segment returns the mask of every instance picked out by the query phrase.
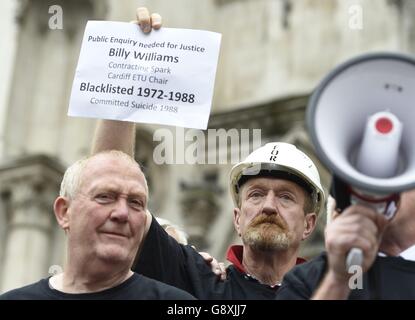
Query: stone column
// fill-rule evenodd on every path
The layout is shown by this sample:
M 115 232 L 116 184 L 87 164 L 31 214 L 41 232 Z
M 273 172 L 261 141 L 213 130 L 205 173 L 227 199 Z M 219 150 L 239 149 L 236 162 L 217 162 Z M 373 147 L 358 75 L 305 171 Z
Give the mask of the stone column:
M 17 40 L 17 47 L 11 88 L 5 114 L 4 153 L 8 156 L 17 156 L 30 153 L 44 153 L 58 155 L 70 162 L 86 154 L 93 128 L 92 120 L 76 119 L 67 117 L 68 104 L 76 66 L 85 26 L 87 21 L 93 19 L 104 19 L 107 5 L 105 0 L 101 1 L 95 0 L 28 0 L 20 2 L 19 13 L 17 17 L 19 30 Z M 53 6 L 61 8 L 62 18 L 62 28 L 57 28 L 51 23 L 53 14 L 48 11 Z
M 53 201 L 58 193 L 63 169 L 55 160 L 44 156 L 33 156 L 22 159 L 18 159 L 12 163 L 1 165 L 0 170 L 0 182 L 3 192 L 9 194 L 6 214 L 7 218 L 5 232 L 2 236 L 5 240 L 0 278 L 1 292 L 2 292 L 34 282 L 48 275 L 51 249 L 53 249 L 52 236 L 53 231 L 57 226 L 53 212 Z
M 403 39 L 402 42 L 402 50 L 411 54 L 415 54 L 415 22 L 413 18 L 415 13 L 415 5 L 414 1 L 406 0 L 396 0 L 391 2 L 396 4 L 400 13 L 400 18 L 401 30 L 400 34 Z
M 3 266 L 2 261 L 4 261 L 4 253 L 6 241 L 7 231 L 8 212 L 10 193 L 6 190 L 4 190 L 0 189 L 0 276 L 2 273 Z M 0 283 L 0 289 L 1 287 L 1 281 Z
M 182 219 L 185 226 L 184 230 L 189 236 L 189 244 L 194 245 L 200 251 L 207 250 L 211 244 L 208 241 L 208 235 L 220 211 L 219 197 L 224 192 L 217 183 L 217 175 L 214 173 L 210 174 L 206 171 L 204 177 L 198 181 L 187 182 L 182 181 L 180 185 L 182 192 L 181 206 L 182 210 Z

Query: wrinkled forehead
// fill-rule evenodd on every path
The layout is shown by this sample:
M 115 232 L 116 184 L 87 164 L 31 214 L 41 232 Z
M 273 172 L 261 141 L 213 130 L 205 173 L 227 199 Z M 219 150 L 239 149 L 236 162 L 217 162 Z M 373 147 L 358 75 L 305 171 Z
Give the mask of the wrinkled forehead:
M 411 189 L 406 191 L 405 191 L 401 193 L 401 198 L 406 198 L 411 200 L 414 204 L 415 206 L 415 189 Z
M 138 164 L 134 161 L 127 158 L 116 156 L 109 154 L 102 155 L 98 155 L 88 160 L 82 172 L 81 179 L 81 185 L 85 185 L 89 184 L 95 180 L 106 177 L 109 179 L 118 179 L 135 183 L 142 185 L 147 189 L 147 185 L 145 177 Z
M 257 178 L 252 178 L 247 181 L 242 185 L 241 189 L 241 193 L 246 192 L 246 191 L 256 187 L 271 190 L 285 190 L 293 192 L 297 192 L 306 193 L 306 191 L 300 186 L 294 182 L 285 179 L 270 177 L 259 177 Z
M 411 219 L 411 220 L 415 218 L 414 214 L 415 210 L 415 189 L 412 189 L 405 191 L 400 194 L 400 199 L 399 203 L 398 210 L 395 217 L 393 218 L 391 222 L 394 223 L 399 223 L 396 221 L 400 221 L 404 219 Z

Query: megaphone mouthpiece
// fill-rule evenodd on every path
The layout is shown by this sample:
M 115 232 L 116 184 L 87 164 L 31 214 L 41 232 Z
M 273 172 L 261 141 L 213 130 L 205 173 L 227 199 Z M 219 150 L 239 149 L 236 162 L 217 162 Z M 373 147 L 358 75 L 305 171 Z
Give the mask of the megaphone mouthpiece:
M 402 131 L 402 124 L 396 116 L 390 112 L 385 111 L 378 112 L 368 118 L 364 132 L 360 149 L 358 153 L 356 168 L 362 173 L 369 176 L 377 178 L 386 178 L 394 176 L 397 172 L 399 159 L 399 149 L 401 141 Z

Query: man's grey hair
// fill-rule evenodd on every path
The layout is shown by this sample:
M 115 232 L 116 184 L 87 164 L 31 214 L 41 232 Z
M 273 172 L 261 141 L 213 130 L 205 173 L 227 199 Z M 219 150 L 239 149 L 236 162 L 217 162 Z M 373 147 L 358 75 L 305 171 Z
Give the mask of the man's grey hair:
M 157 222 L 167 231 L 167 229 L 173 229 L 176 235 L 177 235 L 176 240 L 180 243 L 186 245 L 188 244 L 188 235 L 180 228 L 176 225 L 172 224 L 169 220 L 158 217 L 156 217 Z
M 330 195 L 328 195 L 326 209 L 326 224 L 328 225 L 334 219 L 337 214 L 336 209 L 336 200 Z
M 66 170 L 61 183 L 60 190 L 60 196 L 65 197 L 72 199 L 76 196 L 82 180 L 82 173 L 88 162 L 96 157 L 103 155 L 109 155 L 123 159 L 128 161 L 134 165 L 140 170 L 140 165 L 131 157 L 125 153 L 121 151 L 115 150 L 106 150 L 77 161 L 69 167 Z M 144 176 L 145 188 L 148 195 L 148 186 L 146 180 Z

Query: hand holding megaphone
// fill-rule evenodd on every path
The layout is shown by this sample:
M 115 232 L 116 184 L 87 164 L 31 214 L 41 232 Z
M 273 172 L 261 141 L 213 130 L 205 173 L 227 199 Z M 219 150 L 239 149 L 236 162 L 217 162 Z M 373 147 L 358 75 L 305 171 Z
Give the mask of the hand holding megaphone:
M 335 274 L 338 279 L 348 279 L 351 273 L 355 273 L 357 268 L 345 268 L 345 264 L 352 266 L 360 266 L 362 271 L 366 271 L 373 262 L 377 254 L 379 243 L 379 234 L 383 231 L 387 221 L 383 216 L 379 214 L 372 208 L 358 204 L 349 206 L 339 215 L 328 224 L 325 231 L 325 237 L 329 266 L 328 270 Z
M 398 172 L 399 150 L 402 134 L 402 124 L 394 114 L 388 111 L 378 112 L 368 118 L 362 141 L 361 146 L 357 153 L 356 166 L 357 170 L 368 176 L 376 178 L 387 178 L 392 177 Z M 391 219 L 396 212 L 397 208 L 395 201 L 391 201 L 391 195 L 383 196 L 367 194 L 364 192 L 352 188 L 351 193 L 351 204 L 363 204 L 372 207 L 379 213 L 385 215 L 386 218 Z M 352 248 L 348 254 L 346 260 L 346 270 L 349 270 L 354 265 L 362 266 L 363 260 L 363 251 L 359 248 Z

